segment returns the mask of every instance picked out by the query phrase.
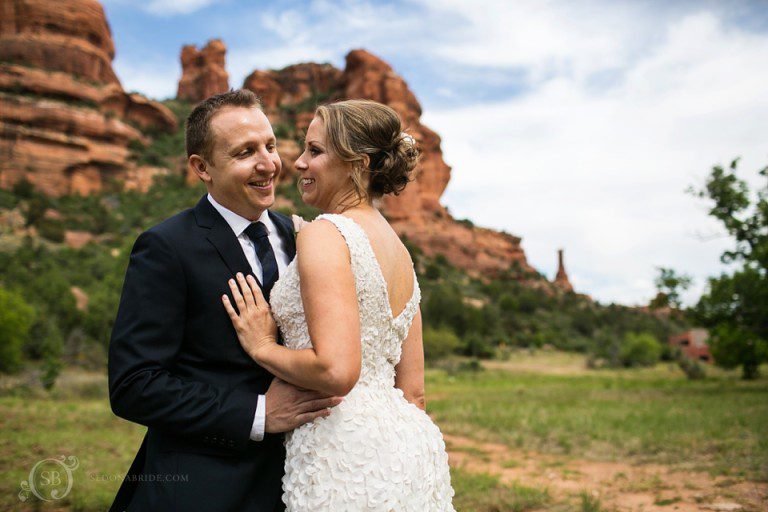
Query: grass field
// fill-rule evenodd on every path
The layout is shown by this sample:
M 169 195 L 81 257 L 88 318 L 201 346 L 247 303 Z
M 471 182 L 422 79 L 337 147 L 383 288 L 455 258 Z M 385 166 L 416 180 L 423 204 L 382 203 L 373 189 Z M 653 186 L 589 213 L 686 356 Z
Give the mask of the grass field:
M 430 412 L 439 425 L 449 433 L 536 451 L 605 460 L 631 457 L 633 461 L 695 464 L 714 473 L 768 480 L 768 381 L 745 382 L 736 375 L 717 371 L 717 376 L 703 381 L 688 381 L 675 366 L 658 365 L 655 369 L 640 370 L 560 372 L 551 374 L 516 371 L 496 362 L 495 368 L 474 375 L 466 373 L 450 376 L 436 371 L 429 376 Z M 538 365 L 547 360 L 544 355 L 532 358 Z
M 705 381 L 686 381 L 679 370 L 662 365 L 647 370 L 599 371 L 585 369 L 581 357 L 559 353 L 520 354 L 509 361 L 488 363 L 486 370 L 472 373 L 431 370 L 427 374 L 428 409 L 445 434 L 451 457 L 457 510 L 487 512 L 541 510 L 564 511 L 637 510 L 696 510 L 714 500 L 737 502 L 750 512 L 768 503 L 768 463 L 768 379 L 743 383 L 736 372 L 712 371 Z M 120 483 L 109 475 L 124 475 L 141 440 L 143 428 L 113 417 L 106 400 L 106 382 L 102 375 L 66 373 L 52 395 L 6 380 L 0 390 L 0 510 L 106 510 Z M 20 485 L 38 459 L 74 454 L 79 460 L 72 491 L 64 499 L 42 504 L 33 497 L 24 504 L 18 500 Z

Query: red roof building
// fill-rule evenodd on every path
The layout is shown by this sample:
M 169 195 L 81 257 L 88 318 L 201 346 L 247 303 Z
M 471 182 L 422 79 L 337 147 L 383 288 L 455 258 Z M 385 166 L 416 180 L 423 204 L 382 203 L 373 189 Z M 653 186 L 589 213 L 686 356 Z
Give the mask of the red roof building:
M 709 363 L 713 363 L 713 358 L 711 354 L 707 343 L 708 335 L 708 330 L 697 328 L 675 335 L 669 337 L 669 344 L 680 348 L 681 352 L 692 360 L 701 361 Z

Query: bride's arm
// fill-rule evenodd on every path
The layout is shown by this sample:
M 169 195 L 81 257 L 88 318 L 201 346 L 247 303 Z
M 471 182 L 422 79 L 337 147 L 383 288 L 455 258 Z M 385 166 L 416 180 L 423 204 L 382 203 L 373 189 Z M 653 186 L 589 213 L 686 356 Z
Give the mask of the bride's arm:
M 400 361 L 395 368 L 396 375 L 395 380 L 395 387 L 403 391 L 404 395 L 407 400 L 423 410 L 426 408 L 424 377 L 424 356 L 422 334 L 422 321 L 420 308 L 414 318 L 408 334 L 403 343 Z
M 332 223 L 324 221 L 310 223 L 300 231 L 297 240 L 297 254 L 301 288 L 301 296 L 313 348 L 298 350 L 289 349 L 276 343 L 276 329 L 267 305 L 253 276 L 238 276 L 238 284 L 229 283 L 240 314 L 236 313 L 228 298 L 223 297 L 224 304 L 232 320 L 243 348 L 260 365 L 281 379 L 302 388 L 315 390 L 343 397 L 353 388 L 359 378 L 361 365 L 361 350 L 359 316 L 355 284 L 351 268 L 349 251 L 341 235 Z

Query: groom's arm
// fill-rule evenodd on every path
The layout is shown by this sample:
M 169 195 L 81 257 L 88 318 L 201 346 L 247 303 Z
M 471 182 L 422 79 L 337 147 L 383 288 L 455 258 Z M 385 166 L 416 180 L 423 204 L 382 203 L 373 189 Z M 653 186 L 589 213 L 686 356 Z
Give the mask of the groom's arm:
M 259 399 L 257 394 L 237 389 L 211 385 L 175 375 L 169 369 L 182 347 L 186 313 L 186 282 L 183 267 L 173 246 L 158 233 L 151 229 L 137 239 L 131 254 L 119 308 L 110 343 L 108 364 L 110 403 L 115 414 L 130 421 L 169 432 L 200 437 L 201 441 L 212 440 L 225 447 L 236 449 L 245 445 L 249 440 Z

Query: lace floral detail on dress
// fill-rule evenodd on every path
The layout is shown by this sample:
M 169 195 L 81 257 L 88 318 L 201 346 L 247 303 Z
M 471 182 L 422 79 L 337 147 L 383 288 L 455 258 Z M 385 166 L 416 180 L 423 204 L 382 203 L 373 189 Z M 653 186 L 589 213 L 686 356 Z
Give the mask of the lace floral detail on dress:
M 361 334 L 361 375 L 355 387 L 329 415 L 304 425 L 286 436 L 286 472 L 283 482 L 283 498 L 289 512 L 352 511 L 375 511 L 452 512 L 452 490 L 444 441 L 438 428 L 422 410 L 406 401 L 401 390 L 394 387 L 395 369 L 402 353 L 402 344 L 417 313 L 421 295 L 415 273 L 412 295 L 402 312 L 394 317 L 390 308 L 387 286 L 366 233 L 356 222 L 346 216 L 325 214 L 316 219 L 332 222 L 344 238 L 349 249 L 358 302 Z M 274 286 L 271 296 L 271 306 L 287 347 L 297 349 L 310 347 L 311 343 L 301 300 L 298 267 L 294 259 Z

